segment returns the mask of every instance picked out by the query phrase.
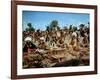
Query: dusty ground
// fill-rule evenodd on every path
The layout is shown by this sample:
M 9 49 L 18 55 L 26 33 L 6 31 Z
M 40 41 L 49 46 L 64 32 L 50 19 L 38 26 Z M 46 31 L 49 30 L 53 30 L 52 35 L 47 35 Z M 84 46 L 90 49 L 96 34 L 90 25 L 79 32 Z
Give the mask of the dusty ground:
M 89 48 L 85 48 L 72 50 L 67 48 L 59 48 L 57 49 L 42 50 L 38 50 L 38 51 L 34 53 L 34 52 L 30 54 L 29 54 L 25 57 L 27 57 L 27 60 L 23 62 L 23 68 L 34 68 L 49 67 L 55 67 L 70 66 L 82 66 L 89 65 Z

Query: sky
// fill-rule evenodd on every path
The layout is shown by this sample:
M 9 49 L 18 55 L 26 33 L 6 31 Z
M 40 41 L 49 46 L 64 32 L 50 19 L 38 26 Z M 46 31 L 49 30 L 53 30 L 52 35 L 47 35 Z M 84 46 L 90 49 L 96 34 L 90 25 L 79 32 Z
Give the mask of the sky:
M 90 21 L 90 17 L 89 14 L 85 13 L 74 13 L 60 12 L 52 12 L 38 11 L 23 11 L 22 14 L 22 26 L 24 31 L 27 26 L 28 28 L 27 24 L 30 23 L 31 23 L 34 28 L 36 29 L 45 30 L 46 28 L 46 26 L 48 26 L 52 20 L 57 20 L 59 24 L 59 25 L 62 29 L 66 24 L 67 26 L 71 25 L 78 26 L 80 24 L 86 24 Z

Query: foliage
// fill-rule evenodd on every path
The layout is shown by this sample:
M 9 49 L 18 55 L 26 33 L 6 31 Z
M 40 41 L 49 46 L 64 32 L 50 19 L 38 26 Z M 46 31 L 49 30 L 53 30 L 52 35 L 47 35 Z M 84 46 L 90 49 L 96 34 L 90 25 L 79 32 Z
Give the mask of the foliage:
M 76 31 L 77 29 L 77 27 L 75 25 L 73 28 L 73 31 Z
M 33 28 L 31 23 L 29 23 L 26 25 L 29 27 L 24 30 L 27 32 L 34 32 L 35 30 L 35 28 Z
M 83 24 L 78 25 L 81 27 L 82 27 L 86 26 Z
M 69 28 L 69 30 L 72 30 L 72 25 L 70 25 Z
M 54 21 L 51 21 L 50 25 L 48 25 L 46 30 L 48 31 L 49 30 L 57 30 L 55 29 L 60 30 L 60 28 L 57 20 L 52 20 Z

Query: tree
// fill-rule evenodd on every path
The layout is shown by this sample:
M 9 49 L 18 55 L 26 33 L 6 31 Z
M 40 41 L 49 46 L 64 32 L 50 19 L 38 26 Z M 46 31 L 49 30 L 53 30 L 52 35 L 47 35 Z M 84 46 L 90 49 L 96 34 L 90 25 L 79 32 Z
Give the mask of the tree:
M 53 20 L 50 25 L 52 27 L 57 27 L 58 25 L 58 21 L 57 20 Z
M 26 25 L 29 26 L 30 29 L 32 26 L 32 25 L 33 24 L 29 23 Z
M 69 30 L 72 30 L 72 25 L 70 25 L 69 28 Z
M 27 32 L 30 30 L 27 28 L 24 30 Z
M 46 30 L 49 31 L 50 29 L 50 27 L 48 26 L 46 26 Z
M 77 27 L 75 25 L 73 28 L 73 31 L 76 31 L 77 29 Z
M 51 20 L 50 27 L 53 31 L 54 30 L 57 29 L 57 30 L 61 28 L 58 26 L 58 21 L 57 20 L 53 20 L 52 22 Z
M 36 31 L 35 30 L 32 26 L 32 25 L 33 24 L 29 23 L 27 24 L 28 28 L 24 29 L 26 30 L 27 33 L 27 31 L 32 32 Z
M 78 25 L 81 27 L 82 27 L 86 26 L 83 24 Z

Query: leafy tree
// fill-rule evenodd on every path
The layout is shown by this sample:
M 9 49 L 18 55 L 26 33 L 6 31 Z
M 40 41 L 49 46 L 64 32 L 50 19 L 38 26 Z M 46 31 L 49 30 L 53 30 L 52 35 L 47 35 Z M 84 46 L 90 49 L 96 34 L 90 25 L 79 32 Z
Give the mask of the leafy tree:
M 73 31 L 76 31 L 77 29 L 77 27 L 75 25 L 73 28 Z
M 46 30 L 49 31 L 50 29 L 50 27 L 48 26 L 46 26 Z
M 24 30 L 27 32 L 30 30 L 27 28 Z
M 31 23 L 29 23 L 27 24 L 28 28 L 25 29 L 26 31 L 33 32 L 36 30 L 33 28 Z
M 72 25 L 70 25 L 69 28 L 69 30 L 72 30 Z
M 57 20 L 53 20 L 52 22 L 51 20 L 50 27 L 50 28 L 54 30 L 55 28 L 60 29 L 60 27 L 58 25 L 58 21 Z
M 30 29 L 32 26 L 32 25 L 33 24 L 29 23 L 26 25 L 29 26 Z
M 78 25 L 81 27 L 82 27 L 86 26 L 83 24 Z
M 57 27 L 58 25 L 58 21 L 57 20 L 53 20 L 50 25 L 50 27 Z

